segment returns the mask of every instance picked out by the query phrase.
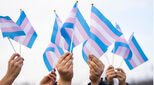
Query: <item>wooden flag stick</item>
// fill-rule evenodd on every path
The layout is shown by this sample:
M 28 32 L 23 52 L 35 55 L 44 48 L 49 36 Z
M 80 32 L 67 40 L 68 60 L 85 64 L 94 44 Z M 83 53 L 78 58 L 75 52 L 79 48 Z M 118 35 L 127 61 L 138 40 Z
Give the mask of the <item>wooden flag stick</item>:
M 9 41 L 15 53 L 16 53 L 16 51 L 10 39 L 8 38 Z

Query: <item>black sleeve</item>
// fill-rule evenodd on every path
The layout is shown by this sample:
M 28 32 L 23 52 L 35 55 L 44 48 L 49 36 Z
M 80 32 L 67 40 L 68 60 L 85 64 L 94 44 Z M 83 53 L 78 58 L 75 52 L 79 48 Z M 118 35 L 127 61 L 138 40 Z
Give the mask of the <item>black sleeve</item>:
M 101 79 L 101 83 L 100 81 L 99 85 L 111 85 L 109 84 L 108 84 L 102 80 L 104 79 L 102 77 Z M 88 83 L 88 85 L 91 85 L 91 83 Z
M 57 82 L 56 82 L 52 85 L 57 85 Z

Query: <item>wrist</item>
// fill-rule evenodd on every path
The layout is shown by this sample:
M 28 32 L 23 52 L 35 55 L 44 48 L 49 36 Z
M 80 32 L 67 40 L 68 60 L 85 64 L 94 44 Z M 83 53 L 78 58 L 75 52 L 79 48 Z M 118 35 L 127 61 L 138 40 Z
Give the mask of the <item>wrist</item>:
M 12 84 L 15 79 L 12 77 L 8 75 L 5 75 L 0 82 L 0 85 L 12 85 Z
M 94 81 L 91 81 L 91 85 L 99 85 L 101 81 L 101 78 L 97 79 L 99 80 L 92 82 Z
M 71 85 L 71 80 L 67 81 L 69 80 L 65 80 L 60 78 L 57 83 L 57 85 Z

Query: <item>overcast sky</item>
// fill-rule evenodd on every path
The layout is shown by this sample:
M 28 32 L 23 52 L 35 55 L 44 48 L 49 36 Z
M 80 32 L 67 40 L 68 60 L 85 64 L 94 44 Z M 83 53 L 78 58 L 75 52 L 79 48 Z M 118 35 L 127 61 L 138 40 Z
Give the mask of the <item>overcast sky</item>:
M 23 0 L 1 0 L 0 7 L 0 16 L 9 16 L 15 21 L 17 20 L 20 14 L 20 8 L 24 10 L 31 23 L 36 31 L 38 35 L 38 36 L 34 44 L 32 49 L 27 48 L 23 46 L 22 47 L 22 54 L 21 54 L 24 58 L 25 59 L 23 68 L 19 76 L 16 80 L 15 82 L 18 83 L 26 81 L 35 83 L 36 85 L 40 82 L 41 78 L 49 73 L 45 66 L 44 62 L 43 61 L 43 54 L 46 48 L 50 41 L 53 26 L 55 17 L 53 10 L 56 9 L 59 16 L 63 22 L 64 22 L 73 6 L 75 2 L 75 0 Z M 152 67 L 153 47 L 152 49 L 153 41 L 153 26 L 152 28 L 153 23 L 153 19 L 152 0 L 79 0 L 79 2 L 78 6 L 81 12 L 88 23 L 89 25 L 90 23 L 90 15 L 91 3 L 95 3 L 94 4 L 114 25 L 116 21 L 120 26 L 123 31 L 126 38 L 127 40 L 133 31 L 136 34 L 134 34 L 137 40 L 141 46 L 143 50 L 149 59 L 149 61 L 131 71 L 128 68 L 124 62 L 122 63 L 121 68 L 123 68 L 127 75 L 127 80 L 128 82 L 132 81 L 136 81 L 143 80 L 146 78 L 146 80 L 152 78 Z M 78 45 L 74 50 L 74 72 L 73 85 L 86 85 L 89 81 L 89 70 L 88 66 L 84 61 L 81 54 L 81 49 L 82 45 Z M 14 52 L 8 40 L 2 37 L 1 32 L 0 35 L 0 78 L 2 78 L 6 72 L 7 68 L 7 64 L 10 57 Z M 122 59 L 120 56 L 115 55 L 114 62 L 114 66 L 117 67 L 119 66 Z M 100 58 L 107 68 L 108 64 L 106 59 L 105 56 L 103 56 Z M 12 41 L 16 50 L 19 52 L 19 44 L 13 41 Z M 110 62 L 112 62 L 112 56 L 114 56 L 110 53 L 105 54 L 109 56 Z

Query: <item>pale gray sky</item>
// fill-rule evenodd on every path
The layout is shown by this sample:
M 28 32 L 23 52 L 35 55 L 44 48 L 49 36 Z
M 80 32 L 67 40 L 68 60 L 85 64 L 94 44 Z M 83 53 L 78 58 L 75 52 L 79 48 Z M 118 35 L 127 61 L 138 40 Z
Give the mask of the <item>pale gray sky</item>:
M 43 53 L 47 46 L 50 41 L 50 39 L 55 18 L 53 10 L 56 9 L 59 16 L 62 20 L 64 22 L 73 6 L 76 0 L 22 0 L 1 0 L 0 7 L 0 16 L 5 16 L 7 15 L 11 17 L 14 21 L 16 21 L 20 14 L 20 10 L 18 9 L 22 8 L 25 12 L 31 23 L 36 31 L 38 35 L 38 37 L 35 42 L 32 49 L 29 49 L 23 46 L 22 47 L 22 54 L 21 54 L 24 58 L 25 59 L 24 64 L 22 71 L 19 76 L 16 80 L 15 82 L 18 83 L 26 81 L 28 82 L 32 82 L 38 85 L 43 76 L 48 74 L 49 72 L 47 70 L 43 61 Z M 94 3 L 95 6 L 114 24 L 116 22 L 118 23 L 125 34 L 124 34 L 128 40 L 128 38 L 133 31 L 135 34 L 135 36 L 142 48 L 145 53 L 149 59 L 149 61 L 131 71 L 128 68 L 124 62 L 121 68 L 123 68 L 127 74 L 127 80 L 128 82 L 133 81 L 145 80 L 152 78 L 152 67 L 153 47 L 152 49 L 153 41 L 153 26 L 152 28 L 153 23 L 153 19 L 152 0 L 79 0 L 79 2 L 78 6 L 81 12 L 88 23 L 89 25 L 90 23 L 90 13 L 91 3 Z M 81 54 L 81 46 L 83 45 L 80 45 L 74 49 L 74 72 L 73 85 L 86 85 L 89 81 L 88 77 L 89 75 L 89 70 L 88 66 L 84 61 Z M 8 40 L 3 38 L 0 32 L 0 77 L 1 79 L 4 75 L 7 69 L 7 63 L 10 57 L 14 52 Z M 115 56 L 115 62 L 114 67 L 118 67 L 122 58 L 119 56 Z M 19 44 L 13 41 L 12 41 L 14 45 L 16 50 L 19 52 Z M 108 64 L 104 56 L 100 58 L 106 66 L 107 69 Z M 112 54 L 108 53 L 108 55 L 110 58 L 110 62 L 112 62 Z

